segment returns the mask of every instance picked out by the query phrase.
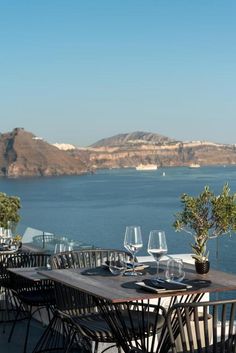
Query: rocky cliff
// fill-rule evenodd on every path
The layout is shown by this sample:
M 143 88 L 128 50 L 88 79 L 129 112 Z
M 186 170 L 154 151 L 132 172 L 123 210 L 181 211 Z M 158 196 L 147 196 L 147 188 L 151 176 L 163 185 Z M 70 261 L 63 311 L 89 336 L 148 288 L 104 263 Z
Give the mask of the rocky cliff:
M 0 176 L 14 177 L 29 176 L 77 175 L 104 168 L 134 168 L 140 164 L 154 164 L 160 167 L 183 166 L 188 166 L 193 163 L 202 165 L 217 165 L 236 164 L 236 149 L 235 145 L 226 145 L 200 141 L 182 142 L 157 134 L 141 132 L 137 132 L 129 134 L 121 134 L 105 139 L 101 140 L 87 148 L 77 148 L 61 150 L 61 144 L 57 147 L 51 145 L 42 139 L 21 128 L 16 128 L 12 132 L 6 133 L 0 135 Z
M 157 134 L 141 132 L 136 132 L 131 134 L 123 134 L 101 140 L 94 144 L 85 151 L 75 150 L 72 154 L 86 160 L 86 163 L 90 162 L 91 166 L 96 169 L 103 168 L 122 168 L 135 167 L 139 164 L 155 164 L 160 167 L 183 166 L 188 166 L 193 163 L 203 165 L 217 165 L 236 164 L 236 149 L 235 145 L 226 145 L 209 142 L 198 141 L 182 142 Z
M 37 137 L 21 128 L 15 128 L 12 132 L 6 133 L 0 135 L 0 176 L 16 177 L 23 176 L 42 176 L 63 175 L 82 174 L 88 172 L 89 170 L 79 158 L 76 159 L 64 152 L 46 142 L 41 138 Z

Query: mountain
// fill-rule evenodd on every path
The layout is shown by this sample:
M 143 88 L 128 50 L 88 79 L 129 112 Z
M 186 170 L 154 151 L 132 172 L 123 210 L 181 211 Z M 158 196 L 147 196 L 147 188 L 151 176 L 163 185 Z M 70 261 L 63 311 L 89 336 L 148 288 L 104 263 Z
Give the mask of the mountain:
M 132 146 L 136 145 L 147 144 L 167 144 L 172 142 L 176 142 L 176 140 L 171 139 L 165 136 L 159 134 L 147 132 L 141 132 L 139 131 L 137 132 L 120 134 L 107 138 L 102 139 L 90 146 L 95 148 L 98 147 L 103 147 L 107 146 L 112 147 L 124 147 L 124 145 Z
M 160 167 L 185 166 L 200 164 L 201 166 L 208 165 L 225 165 L 236 164 L 236 146 L 215 143 L 207 141 L 189 141 L 185 142 L 170 138 L 157 134 L 145 132 L 133 132 L 135 133 L 121 134 L 100 140 L 89 147 L 85 150 L 76 150 L 72 152 L 75 157 L 77 156 L 89 164 L 95 169 L 108 168 L 134 168 L 141 164 L 154 164 Z
M 189 166 L 192 164 L 209 165 L 225 165 L 236 164 L 236 145 L 230 145 L 218 144 L 206 141 L 192 141 L 184 142 L 173 139 L 157 134 L 146 132 L 137 132 L 117 135 L 101 140 L 86 148 L 75 148 L 75 146 L 64 145 L 60 144 L 56 147 L 22 128 L 16 128 L 11 132 L 0 134 L 0 176 L 14 177 L 31 176 L 77 175 L 91 172 L 98 169 L 113 168 L 134 168 L 141 164 L 154 164 L 160 167 Z
M 11 132 L 0 134 L 0 176 L 16 177 L 21 176 L 43 176 L 64 175 L 81 174 L 89 172 L 89 170 L 81 160 L 74 158 L 64 151 L 62 151 L 46 142 L 41 138 L 36 136 L 31 133 L 26 131 L 22 128 L 16 128 Z

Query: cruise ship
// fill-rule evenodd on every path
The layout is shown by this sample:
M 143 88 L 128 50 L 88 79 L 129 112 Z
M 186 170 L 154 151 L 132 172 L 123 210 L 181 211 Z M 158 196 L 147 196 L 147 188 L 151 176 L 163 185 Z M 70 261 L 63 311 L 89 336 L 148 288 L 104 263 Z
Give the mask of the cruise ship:
M 138 164 L 140 165 L 136 166 L 136 170 L 143 171 L 147 171 L 156 170 L 158 169 L 157 165 L 153 164 Z
M 193 163 L 189 165 L 189 168 L 200 168 L 200 164 L 197 164 Z

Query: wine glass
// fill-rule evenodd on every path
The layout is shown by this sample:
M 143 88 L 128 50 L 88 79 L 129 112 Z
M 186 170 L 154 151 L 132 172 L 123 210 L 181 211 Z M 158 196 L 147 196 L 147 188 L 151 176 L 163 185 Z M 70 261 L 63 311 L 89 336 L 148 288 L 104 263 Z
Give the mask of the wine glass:
M 136 272 L 135 273 L 134 267 L 135 269 L 134 260 L 135 254 L 142 248 L 143 244 L 142 239 L 141 230 L 140 226 L 127 226 L 126 228 L 124 242 L 124 247 L 132 254 L 133 268 L 132 272 L 127 272 L 126 275 L 130 275 L 135 276 L 140 274 Z
M 147 249 L 149 254 L 152 255 L 155 260 L 157 264 L 157 281 L 159 278 L 159 261 L 162 256 L 166 254 L 167 254 L 167 245 L 166 241 L 165 232 L 161 230 L 152 230 L 151 232 L 150 230 L 148 245 L 148 249 Z

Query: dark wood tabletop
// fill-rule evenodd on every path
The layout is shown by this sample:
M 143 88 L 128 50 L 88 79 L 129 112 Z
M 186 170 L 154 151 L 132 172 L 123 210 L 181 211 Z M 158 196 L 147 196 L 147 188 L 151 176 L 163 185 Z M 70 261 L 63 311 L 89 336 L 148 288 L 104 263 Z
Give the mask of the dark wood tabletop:
M 85 292 L 110 301 L 115 303 L 127 301 L 140 300 L 179 295 L 188 295 L 201 293 L 220 292 L 236 290 L 236 275 L 210 269 L 212 270 L 206 275 L 200 275 L 196 273 L 194 266 L 185 263 L 185 279 L 194 280 L 198 281 L 203 280 L 204 282 L 209 281 L 206 287 L 199 285 L 187 290 L 178 292 L 179 291 L 156 293 L 152 293 L 140 288 L 136 284 L 136 282 L 141 281 L 147 278 L 155 278 L 155 264 L 152 264 L 143 276 L 130 277 L 126 276 L 115 276 L 110 273 L 108 269 L 99 268 L 91 269 L 65 269 L 45 271 L 39 271 L 40 274 L 54 281 L 57 281 Z M 164 276 L 164 272 L 161 272 L 161 276 Z
M 32 281 L 37 282 L 43 280 L 48 279 L 48 278 L 38 272 L 44 270 L 46 273 L 46 268 L 40 267 L 27 267 L 23 268 L 23 267 L 21 268 L 7 268 L 8 271 L 25 278 Z

